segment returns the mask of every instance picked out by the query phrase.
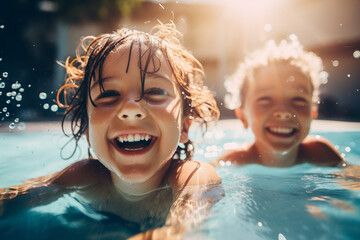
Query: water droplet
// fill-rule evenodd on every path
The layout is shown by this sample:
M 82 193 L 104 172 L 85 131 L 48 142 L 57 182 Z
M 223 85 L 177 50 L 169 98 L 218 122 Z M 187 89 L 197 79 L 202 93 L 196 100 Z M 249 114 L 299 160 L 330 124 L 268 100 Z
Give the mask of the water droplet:
M 47 98 L 47 94 L 45 92 L 41 92 L 39 95 L 39 98 L 43 100 Z
M 262 223 L 260 222 L 258 222 L 258 226 L 261 227 L 262 227 Z
M 0 83 L 0 88 L 5 88 L 5 83 L 3 82 Z
M 11 95 L 11 92 L 7 92 L 6 95 L 7 97 L 11 97 L 12 93 Z
M 17 101 L 21 101 L 22 99 L 22 95 L 21 94 L 17 94 L 15 98 Z
M 6 112 L 5 116 L 8 117 L 9 117 L 10 113 L 8 112 Z
M 345 147 L 345 151 L 348 152 L 352 151 L 351 150 L 351 148 L 349 147 Z
M 58 105 L 55 105 L 55 104 L 51 106 L 51 111 L 56 112 L 58 109 Z
M 2 61 L 2 58 L 0 58 L 0 61 Z
M 334 68 L 335 67 L 339 66 L 339 61 L 337 60 L 332 60 L 332 64 Z
M 22 105 L 20 104 L 16 104 L 16 107 L 20 107 Z
M 11 94 L 11 96 L 16 96 L 16 91 L 12 91 Z
M 12 101 L 8 100 L 6 102 L 7 104 L 11 104 L 9 103 Z
M 18 124 L 18 129 L 20 130 L 24 130 L 26 127 L 25 123 L 21 122 Z
M 12 83 L 11 88 L 15 90 L 15 89 L 19 89 L 21 86 L 21 84 L 17 82 L 13 84 Z
M 9 127 L 10 129 L 14 129 L 15 128 L 15 124 L 14 123 L 10 123 Z
M 1 110 L 4 112 L 7 112 L 7 107 L 5 107 Z
M 347 74 L 347 77 L 350 78 L 351 76 L 351 74 Z
M 328 80 L 329 79 L 325 78 L 320 80 L 321 84 L 327 84 L 328 82 Z
M 20 92 L 24 92 L 24 88 L 20 88 L 19 91 Z
M 264 27 L 265 32 L 270 32 L 272 29 L 272 25 L 270 24 L 265 24 Z
M 20 122 L 19 121 L 19 118 L 15 118 L 14 121 L 16 123 Z
M 360 51 L 359 50 L 355 50 L 353 53 L 354 58 L 360 58 Z
M 28 87 L 31 87 L 31 84 L 29 84 Z
M 4 29 L 4 25 L 0 25 L 0 28 L 3 29 Z
M 46 102 L 43 106 L 44 109 L 49 109 L 49 104 L 47 103 Z
M 8 72 L 3 72 L 3 77 L 7 78 L 8 76 Z

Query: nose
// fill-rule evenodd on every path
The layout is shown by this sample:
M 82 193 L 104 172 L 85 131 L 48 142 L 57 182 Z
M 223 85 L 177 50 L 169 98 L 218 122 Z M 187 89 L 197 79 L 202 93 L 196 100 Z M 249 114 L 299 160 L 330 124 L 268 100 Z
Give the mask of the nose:
M 278 110 L 274 112 L 274 117 L 280 120 L 286 120 L 290 119 L 292 115 L 289 111 L 283 110 Z
M 141 120 L 145 118 L 146 116 L 146 111 L 142 108 L 141 103 L 134 100 L 125 104 L 118 114 L 118 118 L 121 120 L 130 120 L 128 121 L 137 120 Z

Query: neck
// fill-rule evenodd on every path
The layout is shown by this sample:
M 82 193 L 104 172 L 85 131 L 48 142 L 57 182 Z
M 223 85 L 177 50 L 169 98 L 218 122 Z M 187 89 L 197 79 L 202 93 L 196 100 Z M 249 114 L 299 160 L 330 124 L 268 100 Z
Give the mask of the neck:
M 298 155 L 298 147 L 290 149 L 287 151 L 277 151 L 270 149 L 260 147 L 254 144 L 256 154 L 258 154 L 254 157 L 256 157 L 259 163 L 265 166 L 274 167 L 287 167 L 295 165 L 297 163 Z
M 143 199 L 147 197 L 157 190 L 168 187 L 164 182 L 164 178 L 169 165 L 167 165 L 154 174 L 154 175 L 145 181 L 141 182 L 131 182 L 116 175 L 115 173 L 111 172 L 111 176 L 114 188 L 115 188 L 116 192 L 120 193 L 123 197 L 129 201 L 138 201 Z

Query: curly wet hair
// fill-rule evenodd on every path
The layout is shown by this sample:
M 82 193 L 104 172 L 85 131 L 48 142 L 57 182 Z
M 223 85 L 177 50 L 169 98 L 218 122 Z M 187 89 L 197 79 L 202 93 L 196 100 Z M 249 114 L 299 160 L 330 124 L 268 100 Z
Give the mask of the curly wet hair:
M 177 83 L 183 96 L 183 115 L 195 121 L 200 122 L 205 130 L 208 122 L 218 120 L 220 114 L 215 100 L 210 90 L 203 85 L 204 73 L 202 65 L 190 52 L 185 49 L 180 40 L 182 36 L 176 29 L 175 24 L 170 24 L 160 24 L 154 27 L 150 34 L 140 31 L 123 28 L 109 34 L 102 34 L 98 36 L 89 36 L 82 38 L 80 43 L 76 51 L 76 58 L 71 61 L 69 56 L 63 65 L 66 70 L 65 84 L 58 91 L 57 98 L 57 102 L 60 107 L 66 108 L 65 114 L 62 121 L 62 126 L 63 132 L 67 135 L 64 128 L 66 120 L 70 120 L 71 126 L 71 132 L 76 144 L 73 155 L 78 146 L 78 142 L 88 128 L 88 122 L 87 105 L 88 101 L 96 107 L 91 95 L 90 88 L 91 84 L 94 79 L 99 79 L 99 83 L 100 91 L 104 91 L 101 75 L 104 62 L 108 54 L 115 48 L 124 45 L 129 47 L 129 57 L 126 72 L 128 69 L 133 46 L 139 47 L 139 62 L 140 80 L 142 88 L 140 100 L 144 97 L 144 86 L 147 75 L 158 71 L 161 67 L 161 63 L 156 54 L 157 50 L 161 52 L 170 66 Z M 191 159 L 194 150 L 191 140 L 182 146 L 179 145 L 174 155 L 175 158 L 185 154 L 186 159 Z M 158 66 L 149 68 L 149 63 L 154 63 L 150 66 Z
M 225 87 L 228 93 L 224 100 L 226 108 L 233 109 L 243 106 L 248 87 L 248 83 L 250 79 L 254 79 L 254 74 L 257 69 L 272 64 L 283 64 L 299 68 L 304 75 L 308 76 L 311 81 L 313 90 L 312 97 L 314 104 L 317 104 L 319 100 L 319 90 L 320 84 L 327 82 L 328 73 L 323 70 L 324 68 L 321 58 L 312 52 L 304 50 L 303 46 L 298 40 L 296 36 L 292 36 L 287 40 L 283 40 L 277 45 L 274 40 L 270 40 L 261 48 L 254 51 L 247 56 L 244 61 L 240 63 L 234 74 L 227 78 L 224 82 Z

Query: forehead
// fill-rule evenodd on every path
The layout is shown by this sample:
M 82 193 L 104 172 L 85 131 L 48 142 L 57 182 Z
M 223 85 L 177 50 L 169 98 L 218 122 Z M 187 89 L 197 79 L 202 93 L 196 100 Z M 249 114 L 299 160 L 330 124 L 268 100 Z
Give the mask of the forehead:
M 284 91 L 292 89 L 296 90 L 300 90 L 311 93 L 313 89 L 310 77 L 303 73 L 299 67 L 294 66 L 287 64 L 271 64 L 256 69 L 253 74 L 253 78 L 250 82 L 250 87 L 258 91 L 267 89 L 270 90 L 276 89 L 278 88 Z
M 129 70 L 131 65 L 135 66 L 139 69 L 145 70 L 146 66 L 148 71 L 166 70 L 170 71 L 171 70 L 167 61 L 163 53 L 160 49 L 153 45 L 146 44 L 133 40 L 117 46 L 106 56 L 103 67 L 103 70 L 107 70 L 114 65 L 118 65 L 120 67 L 124 67 L 126 68 L 129 64 Z

